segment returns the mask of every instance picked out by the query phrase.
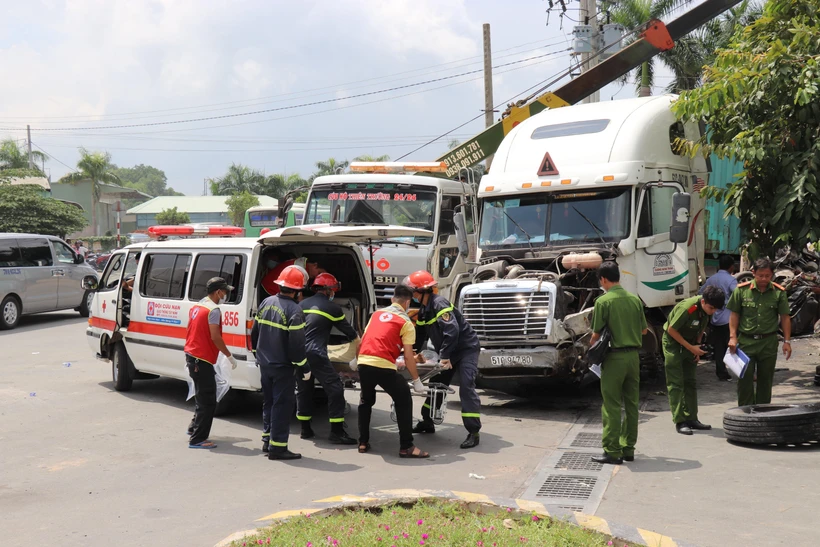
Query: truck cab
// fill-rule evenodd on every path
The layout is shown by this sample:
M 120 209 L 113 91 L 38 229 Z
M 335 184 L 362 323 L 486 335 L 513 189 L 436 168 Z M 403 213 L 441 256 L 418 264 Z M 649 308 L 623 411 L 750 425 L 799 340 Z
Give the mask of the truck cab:
M 353 173 L 319 177 L 313 183 L 307 201 L 303 225 L 390 225 L 424 229 L 433 233 L 430 237 L 410 237 L 382 238 L 362 247 L 366 262 L 373 272 L 377 301 L 380 306 L 388 306 L 395 287 L 404 277 L 417 270 L 428 269 L 438 281 L 440 294 L 454 302 L 459 291 L 471 281 L 470 271 L 476 255 L 476 239 L 474 225 L 474 190 L 468 183 L 420 174 L 405 174 L 432 169 L 445 170 L 440 164 L 403 164 L 372 162 L 351 163 Z M 463 240 L 465 244 L 460 251 L 455 215 L 458 211 L 465 217 Z
M 651 328 L 644 340 L 644 364 L 654 364 L 658 355 L 658 339 L 667 311 L 680 300 L 696 292 L 703 269 L 703 233 L 700 198 L 688 196 L 699 179 L 706 178 L 706 160 L 686 156 L 674 145 L 677 137 L 698 138 L 698 125 L 678 123 L 669 107 L 675 96 L 661 96 L 572 106 L 542 112 L 522 122 L 507 135 L 495 155 L 491 172 L 481 179 L 478 192 L 480 219 L 478 253 L 481 265 L 476 270 L 473 283 L 462 290 L 458 306 L 481 338 L 482 350 L 479 365 L 479 384 L 507 391 L 538 380 L 579 380 L 587 370 L 583 357 L 588 345 L 593 304 L 601 293 L 595 269 L 605 260 L 615 260 L 622 270 L 621 285 L 642 299 Z

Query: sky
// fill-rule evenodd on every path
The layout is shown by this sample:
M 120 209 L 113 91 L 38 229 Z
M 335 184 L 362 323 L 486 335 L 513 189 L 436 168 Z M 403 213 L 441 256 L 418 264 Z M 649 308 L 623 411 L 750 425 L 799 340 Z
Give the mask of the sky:
M 480 115 L 484 107 L 482 23 L 490 23 L 492 38 L 494 103 L 501 111 L 510 99 L 565 72 L 573 61 L 569 51 L 579 2 L 570 2 L 564 19 L 543 0 L 128 0 L 0 0 L 0 75 L 0 138 L 26 139 L 25 125 L 32 126 L 32 144 L 50 156 L 45 168 L 54 182 L 77 165 L 79 147 L 109 152 L 117 166 L 152 165 L 166 172 L 170 187 L 189 195 L 203 195 L 205 178 L 223 175 L 231 163 L 241 163 L 268 173 L 298 173 L 307 178 L 315 169 L 315 162 L 332 157 L 342 161 L 364 154 L 397 158 Z M 447 150 L 447 139 L 465 140 L 484 129 L 482 117 L 406 157 L 411 160 L 430 162 Z M 601 93 L 601 100 L 633 97 L 633 83 L 608 85 Z M 669 74 L 659 71 L 653 93 L 662 93 Z

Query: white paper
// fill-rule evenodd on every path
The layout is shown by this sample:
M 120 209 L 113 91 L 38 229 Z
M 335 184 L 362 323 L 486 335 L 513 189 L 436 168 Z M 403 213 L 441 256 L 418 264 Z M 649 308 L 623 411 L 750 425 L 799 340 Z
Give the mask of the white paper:
M 591 366 L 590 365 L 589 370 L 592 372 L 599 378 L 601 378 L 601 365 L 599 364 L 595 364 Z
M 232 369 L 232 364 L 221 352 L 218 357 L 215 369 L 216 376 L 217 396 L 217 402 L 221 401 L 230 388 L 231 373 Z
M 749 361 L 749 358 L 739 347 L 734 354 L 729 351 L 726 352 L 723 360 L 729 370 L 738 378 L 743 378 L 747 369 Z
M 191 376 L 186 362 L 186 364 L 183 365 L 185 373 L 185 378 L 187 382 L 189 390 L 187 396 L 186 401 L 189 400 L 195 396 L 195 385 L 193 380 Z

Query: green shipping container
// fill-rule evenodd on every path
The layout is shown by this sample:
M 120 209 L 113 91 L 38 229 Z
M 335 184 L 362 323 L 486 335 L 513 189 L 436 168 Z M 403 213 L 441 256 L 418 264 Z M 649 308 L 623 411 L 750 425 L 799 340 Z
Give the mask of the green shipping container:
M 707 264 L 721 254 L 739 255 L 741 245 L 743 241 L 738 218 L 734 216 L 724 217 L 726 206 L 722 203 L 709 199 L 706 205 L 705 229 L 706 233 L 706 254 Z M 719 188 L 726 188 L 736 179 L 736 175 L 743 171 L 742 164 L 729 159 L 720 159 L 713 154 L 710 159 L 711 169 L 708 184 Z

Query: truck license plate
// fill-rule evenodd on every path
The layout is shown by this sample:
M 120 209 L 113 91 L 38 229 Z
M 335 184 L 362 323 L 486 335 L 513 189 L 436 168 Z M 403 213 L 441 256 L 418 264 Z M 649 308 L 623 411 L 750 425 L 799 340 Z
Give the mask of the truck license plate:
M 508 355 L 506 356 L 491 356 L 491 365 L 496 366 L 521 365 L 532 365 L 532 357 L 527 355 Z

